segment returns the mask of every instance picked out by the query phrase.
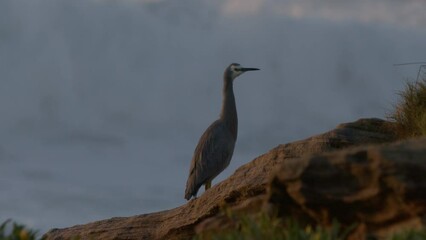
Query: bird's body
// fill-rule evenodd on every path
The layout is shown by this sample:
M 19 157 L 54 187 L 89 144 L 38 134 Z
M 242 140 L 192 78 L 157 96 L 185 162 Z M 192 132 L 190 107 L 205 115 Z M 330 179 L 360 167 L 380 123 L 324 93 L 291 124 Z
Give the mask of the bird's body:
M 224 77 L 223 100 L 222 108 L 220 118 L 211 124 L 202 135 L 194 152 L 190 168 L 189 176 L 186 185 L 185 197 L 188 201 L 192 196 L 196 196 L 200 187 L 204 184 L 206 189 L 210 188 L 212 180 L 228 166 L 232 157 L 237 136 L 238 128 L 238 120 L 235 99 L 233 91 L 233 80 L 245 71 L 260 70 L 255 68 L 243 68 L 238 64 L 233 63 L 225 70 Z

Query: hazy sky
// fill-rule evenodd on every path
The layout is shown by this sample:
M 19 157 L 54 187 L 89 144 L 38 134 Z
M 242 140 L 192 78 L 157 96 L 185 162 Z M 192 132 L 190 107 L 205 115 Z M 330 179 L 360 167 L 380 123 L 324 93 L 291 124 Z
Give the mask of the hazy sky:
M 7 0 L 1 2 L 1 68 L 3 83 L 1 98 L 8 117 L 3 118 L 4 126 L 15 125 L 18 119 L 27 121 L 40 120 L 58 121 L 72 125 L 95 127 L 111 118 L 132 121 L 136 124 L 175 120 L 192 121 L 191 112 L 186 112 L 185 107 L 205 101 L 214 101 L 203 119 L 195 121 L 202 125 L 218 112 L 222 71 L 231 61 L 262 68 L 262 89 L 257 80 L 256 92 L 250 91 L 251 86 L 242 84 L 238 88 L 248 87 L 241 95 L 252 95 L 247 105 L 264 109 L 264 105 L 282 104 L 287 93 L 290 99 L 306 103 L 307 111 L 316 111 L 315 101 L 299 97 L 302 91 L 310 97 L 324 98 L 323 104 L 327 104 L 328 94 L 311 95 L 308 85 L 317 90 L 332 91 L 334 95 L 346 90 L 351 95 L 365 87 L 384 87 L 383 94 L 389 94 L 401 86 L 393 81 L 403 79 L 405 73 L 391 80 L 394 75 L 393 63 L 422 60 L 424 47 L 422 39 L 425 35 L 425 6 L 419 1 L 246 1 L 239 0 L 227 1 L 108 1 L 104 0 L 92 1 Z M 386 95 L 379 95 L 385 98 L 375 100 L 385 109 Z M 373 86 L 381 81 L 388 82 L 389 86 Z M 206 94 L 201 91 L 207 91 L 209 99 L 199 99 Z M 352 85 L 350 90 L 344 84 L 340 90 L 339 83 Z M 274 84 L 280 84 L 281 94 Z M 190 92 L 195 98 L 187 99 Z M 352 97 L 346 101 L 358 101 Z M 338 104 L 343 108 L 351 107 Z M 273 115 L 273 111 L 264 114 Z

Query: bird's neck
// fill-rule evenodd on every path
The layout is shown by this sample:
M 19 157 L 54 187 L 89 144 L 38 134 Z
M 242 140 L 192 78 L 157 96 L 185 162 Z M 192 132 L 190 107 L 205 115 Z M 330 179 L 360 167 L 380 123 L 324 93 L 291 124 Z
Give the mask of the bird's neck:
M 224 123 L 234 137 L 235 141 L 237 139 L 238 123 L 237 113 L 235 99 L 233 89 L 233 84 L 232 80 L 226 80 L 226 78 L 224 82 L 223 95 L 223 100 L 221 113 L 220 118 Z

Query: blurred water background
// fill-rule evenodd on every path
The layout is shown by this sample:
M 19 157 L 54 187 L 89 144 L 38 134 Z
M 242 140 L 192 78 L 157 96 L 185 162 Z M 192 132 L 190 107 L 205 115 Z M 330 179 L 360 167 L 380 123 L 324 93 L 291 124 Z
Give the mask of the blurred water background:
M 10 218 L 45 232 L 51 228 L 64 227 L 116 216 L 128 216 L 172 208 L 185 203 L 183 195 L 191 157 L 199 137 L 208 125 L 218 117 L 221 103 L 222 72 L 229 63 L 236 62 L 248 67 L 257 67 L 263 70 L 241 76 L 234 84 L 239 116 L 239 136 L 231 165 L 213 183 L 223 180 L 242 165 L 279 144 L 301 139 L 329 130 L 338 124 L 364 117 L 385 117 L 397 100 L 396 92 L 403 89 L 404 80 L 416 78 L 418 66 L 393 67 L 394 63 L 426 60 L 426 6 L 423 0 L 392 1 L 388 0 L 333 1 L 247 0 L 213 1 L 201 0 L 0 0 L 0 221 Z

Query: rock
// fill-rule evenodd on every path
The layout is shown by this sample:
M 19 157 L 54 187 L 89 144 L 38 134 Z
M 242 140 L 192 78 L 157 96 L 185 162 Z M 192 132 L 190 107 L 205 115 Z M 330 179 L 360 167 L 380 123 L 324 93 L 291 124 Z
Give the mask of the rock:
M 280 145 L 263 155 L 237 169 L 234 174 L 224 181 L 217 184 L 196 199 L 190 201 L 186 204 L 177 208 L 160 212 L 129 217 L 119 217 L 61 229 L 53 229 L 44 235 L 45 239 L 69 239 L 77 237 L 81 239 L 188 239 L 195 234 L 195 226 L 204 220 L 216 215 L 221 207 L 225 205 L 229 207 L 238 206 L 242 209 L 253 209 L 255 205 L 259 203 L 259 198 L 265 199 L 266 188 L 270 178 L 271 173 L 285 162 L 294 162 L 304 156 L 364 144 L 390 142 L 394 137 L 390 127 L 391 123 L 378 119 L 362 119 L 355 122 L 341 125 L 332 131 L 290 144 Z M 290 199 L 290 195 L 286 198 L 276 194 L 269 194 L 271 204 L 285 203 L 284 199 Z M 275 189 L 286 188 L 283 184 L 277 184 Z M 292 166 L 296 169 L 302 170 L 301 166 Z M 249 206 L 245 208 L 240 206 Z
M 302 157 L 298 159 L 289 159 L 283 162 L 271 180 L 268 192 L 267 202 L 282 216 L 290 217 L 303 221 L 327 226 L 335 219 L 344 224 L 349 225 L 355 223 L 359 223 L 358 236 L 368 236 L 383 237 L 391 233 L 396 229 L 403 229 L 403 227 L 421 227 L 426 213 L 426 138 L 407 140 L 387 145 L 371 146 L 365 146 L 327 153 Z

